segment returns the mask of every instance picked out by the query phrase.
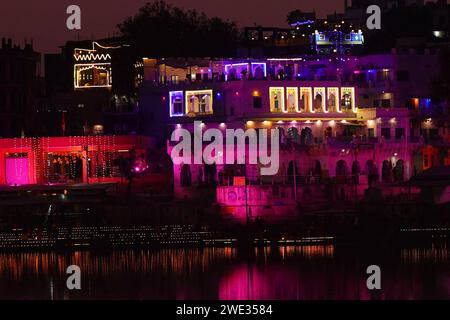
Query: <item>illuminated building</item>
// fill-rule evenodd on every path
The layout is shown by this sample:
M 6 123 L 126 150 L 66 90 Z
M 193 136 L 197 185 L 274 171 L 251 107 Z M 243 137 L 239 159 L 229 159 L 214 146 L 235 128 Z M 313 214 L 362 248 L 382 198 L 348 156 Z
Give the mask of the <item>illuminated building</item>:
M 415 125 L 414 112 L 399 102 L 409 93 L 402 89 L 403 83 L 392 77 L 396 70 L 391 62 L 397 60 L 403 60 L 398 67 L 404 68 L 421 56 L 396 54 L 384 56 L 336 57 L 331 61 L 326 57 L 275 58 L 255 60 L 195 60 L 182 64 L 176 61 L 149 59 L 144 60 L 144 71 L 146 75 L 141 92 L 143 116 L 147 120 L 146 134 L 157 136 L 167 147 L 168 155 L 176 143 L 169 141 L 171 131 L 179 127 L 194 132 L 193 120 L 202 121 L 203 127 L 221 130 L 230 129 L 278 129 L 280 134 L 280 169 L 276 176 L 260 176 L 257 165 L 248 164 L 244 165 L 202 165 L 190 164 L 174 165 L 174 182 L 175 194 L 180 197 L 190 195 L 194 187 L 200 184 L 220 185 L 216 188 L 218 204 L 233 212 L 234 217 L 243 217 L 245 208 L 242 187 L 234 177 L 244 177 L 249 185 L 248 200 L 255 215 L 263 214 L 263 207 L 271 205 L 274 194 L 273 184 L 279 186 L 279 193 L 288 197 L 282 199 L 284 205 L 276 210 L 289 210 L 295 203 L 292 191 L 293 175 L 297 176 L 296 184 L 303 185 L 315 182 L 333 181 L 334 188 L 343 188 L 348 195 L 355 190 L 360 196 L 368 186 L 375 183 L 387 185 L 398 184 L 424 169 L 423 160 L 419 165 L 416 158 L 427 159 L 427 154 L 420 136 L 427 124 Z M 364 69 L 365 64 L 369 65 L 371 60 L 374 73 Z M 369 75 L 364 79 L 358 75 L 362 73 Z M 225 150 L 220 156 L 226 158 Z
M 60 54 L 49 54 L 45 56 L 46 76 L 48 95 L 48 112 L 61 122 L 63 112 L 65 113 L 66 131 L 62 132 L 60 123 L 53 127 L 55 132 L 42 133 L 46 135 L 77 135 L 94 134 L 94 125 L 103 125 L 103 133 L 124 134 L 137 133 L 139 127 L 138 106 L 138 88 L 143 78 L 143 66 L 142 59 L 135 59 L 132 48 L 119 38 L 112 38 L 93 41 L 69 41 L 62 48 Z
M 130 166 L 134 173 L 142 175 L 155 173 L 149 166 L 149 158 L 148 151 L 152 149 L 154 145 L 150 138 L 139 136 L 72 136 L 66 137 L 17 138 L 0 139 L 0 163 L 5 164 L 0 166 L 0 185 L 17 186 L 37 184 L 52 185 L 82 183 L 126 182 L 128 174 L 125 169 Z

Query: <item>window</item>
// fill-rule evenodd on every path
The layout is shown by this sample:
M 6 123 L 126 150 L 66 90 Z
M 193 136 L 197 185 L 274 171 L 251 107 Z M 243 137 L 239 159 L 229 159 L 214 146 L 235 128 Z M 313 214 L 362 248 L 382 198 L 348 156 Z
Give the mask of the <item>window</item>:
M 368 137 L 370 138 L 374 138 L 375 136 L 374 132 L 374 128 L 368 128 Z
M 328 88 L 327 92 L 328 96 L 327 101 L 327 111 L 335 112 L 339 110 L 337 110 L 338 104 L 338 88 Z
M 254 96 L 253 99 L 253 108 L 257 109 L 261 109 L 262 107 L 262 97 L 258 96 Z
M 198 90 L 196 91 L 186 91 L 185 103 L 187 108 L 186 113 L 191 115 L 199 113 L 202 114 L 213 114 L 213 90 Z
M 403 128 L 396 128 L 395 131 L 395 138 L 398 139 L 404 139 L 405 137 L 405 129 Z
M 284 88 L 282 87 L 270 87 L 269 89 L 270 103 L 270 108 L 271 112 L 283 112 L 285 108 L 284 101 Z
M 374 106 L 377 108 L 390 108 L 391 106 L 390 99 L 377 99 L 375 100 L 374 101 Z
M 292 113 L 298 111 L 298 89 L 295 87 L 288 87 L 287 90 L 286 95 L 287 93 L 287 108 L 288 112 Z
M 302 87 L 300 88 L 301 96 L 300 107 L 302 111 L 311 111 L 312 109 L 312 89 L 309 87 Z
M 173 106 L 174 114 L 182 114 L 183 112 L 182 103 L 182 99 L 180 97 L 176 97 L 173 102 Z
M 408 81 L 409 79 L 409 72 L 406 70 L 398 70 L 397 73 L 397 80 L 400 81 Z
M 183 91 L 172 91 L 170 92 L 169 93 L 170 113 L 171 117 L 184 115 L 183 96 Z
M 111 87 L 112 83 L 111 63 L 97 63 L 95 64 L 75 64 L 74 68 L 75 72 L 74 87 L 78 89 L 78 88 L 101 87 Z
M 324 97 L 325 93 L 325 88 L 323 88 L 317 87 L 319 88 L 314 88 L 314 110 L 320 112 L 326 111 L 325 110 L 325 101 Z
M 175 75 L 173 75 L 172 74 L 171 79 L 172 84 L 178 84 L 179 80 L 179 76 Z
M 381 128 L 381 133 L 382 137 L 384 137 L 386 139 L 390 139 L 391 135 L 390 132 L 390 128 Z
M 341 110 L 344 111 L 352 111 L 356 112 L 355 108 L 355 95 L 354 88 L 352 87 L 343 88 L 345 87 L 341 88 Z

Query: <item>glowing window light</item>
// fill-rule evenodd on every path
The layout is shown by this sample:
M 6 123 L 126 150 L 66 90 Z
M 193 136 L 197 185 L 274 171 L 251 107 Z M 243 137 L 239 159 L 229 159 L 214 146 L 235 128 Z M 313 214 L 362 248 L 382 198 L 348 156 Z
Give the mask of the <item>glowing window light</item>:
M 183 100 L 183 91 L 170 91 L 169 94 L 169 109 L 170 117 L 172 117 L 183 116 L 184 114 L 183 107 L 184 109 Z
M 185 92 L 185 109 L 186 107 L 185 114 L 194 114 L 198 113 L 207 114 L 213 114 L 213 90 L 208 89 L 206 90 L 193 90 Z
M 254 122 L 250 120 L 246 122 L 246 125 L 250 127 L 254 125 Z
M 262 66 L 263 72 L 265 78 L 267 75 L 267 64 L 264 62 L 251 62 L 250 65 L 251 65 L 252 73 L 254 73 L 254 68 L 255 70 L 257 66 Z M 230 64 L 225 64 L 224 69 L 227 76 L 229 75 L 229 72 L 232 67 L 237 67 L 248 66 L 248 63 L 234 63 Z
M 355 91 L 354 87 L 342 87 L 341 90 L 341 102 L 343 102 L 347 108 L 349 104 L 351 107 L 353 112 L 356 113 L 357 111 L 357 109 L 355 101 Z
M 271 124 L 271 121 L 269 121 L 265 120 L 264 122 L 263 120 L 263 125 L 268 126 L 272 125 Z
M 314 87 L 314 104 L 316 101 L 316 97 L 319 96 L 320 96 L 321 100 L 320 110 L 324 111 L 326 114 L 328 111 L 326 109 L 325 89 L 324 87 Z M 314 111 L 316 111 L 315 109 Z
M 95 88 L 110 88 L 112 85 L 112 78 L 111 63 L 92 63 L 90 64 L 74 64 L 74 88 L 78 89 Z M 82 73 L 83 72 L 89 70 L 93 70 L 92 69 L 106 71 L 106 84 L 100 84 L 102 85 L 94 84 L 89 84 L 89 80 L 96 81 L 92 78 L 85 78 Z M 81 85 L 83 80 L 86 81 L 86 85 Z
M 304 105 L 302 106 L 305 110 L 309 110 L 311 113 L 315 113 L 314 109 L 313 111 L 312 96 L 312 88 L 310 87 L 300 87 L 300 97 L 302 100 Z
M 328 113 L 330 110 L 334 112 L 336 111 L 340 113 L 341 112 L 339 100 L 339 89 L 336 87 L 329 87 L 328 89 L 327 87 L 327 92 L 326 111 L 324 112 Z
M 298 96 L 298 88 L 296 87 L 287 87 L 286 90 L 286 105 L 287 103 L 286 110 L 288 112 L 296 112 L 298 113 L 302 111 L 299 109 Z
M 284 87 L 269 87 L 270 107 L 270 111 L 273 112 L 287 112 L 285 109 L 285 102 Z

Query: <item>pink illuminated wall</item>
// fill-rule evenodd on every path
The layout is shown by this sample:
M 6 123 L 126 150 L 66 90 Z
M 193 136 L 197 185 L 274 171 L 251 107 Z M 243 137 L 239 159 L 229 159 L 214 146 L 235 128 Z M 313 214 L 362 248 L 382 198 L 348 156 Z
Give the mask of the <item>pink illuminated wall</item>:
M 8 185 L 23 185 L 29 183 L 29 158 L 20 157 L 22 158 L 6 158 L 6 180 Z

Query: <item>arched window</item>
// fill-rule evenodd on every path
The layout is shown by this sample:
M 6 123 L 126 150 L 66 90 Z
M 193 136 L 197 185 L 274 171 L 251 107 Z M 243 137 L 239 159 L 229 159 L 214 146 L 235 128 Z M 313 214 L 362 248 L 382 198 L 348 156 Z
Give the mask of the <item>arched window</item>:
M 329 94 L 328 103 L 328 111 L 333 112 L 337 111 L 336 110 L 336 96 L 332 93 Z
M 329 126 L 325 129 L 325 137 L 330 138 L 332 137 L 332 128 L 333 127 Z
M 255 79 L 259 80 L 264 79 L 264 73 L 263 69 L 259 66 L 257 67 L 256 68 L 254 72 L 254 77 L 253 75 L 254 79 Z
M 382 181 L 386 183 L 388 183 L 392 182 L 392 164 L 390 161 L 386 160 L 384 160 L 382 164 Z
M 336 169 L 336 176 L 339 177 L 346 177 L 348 174 L 348 168 L 347 164 L 345 160 L 340 160 L 337 162 Z
M 307 109 L 306 101 L 305 96 L 305 94 L 302 94 L 301 96 L 300 103 L 300 107 L 301 111 L 305 112 Z
M 280 68 L 281 69 L 278 69 L 277 75 L 278 79 L 282 80 L 283 79 L 285 78 L 285 74 L 284 69 Z
M 403 182 L 404 180 L 404 161 L 400 159 L 400 160 L 397 161 L 393 170 L 395 183 L 396 182 Z
M 351 97 L 350 94 L 347 93 L 343 95 L 342 104 L 341 103 L 343 111 L 347 111 L 352 109 L 351 101 Z
M 300 137 L 302 146 L 303 145 L 309 145 L 313 143 L 313 137 L 312 130 L 308 127 L 306 127 L 302 129 L 301 133 L 301 137 Z
M 235 68 L 231 68 L 228 73 L 228 76 L 229 80 L 236 80 L 237 78 L 237 72 Z
M 322 95 L 318 93 L 315 97 L 314 102 L 314 110 L 317 111 L 322 111 Z
M 355 160 L 352 164 L 352 180 L 354 184 L 359 184 L 359 176 L 361 171 L 359 161 Z
M 201 99 L 199 105 L 199 112 L 202 113 L 206 113 L 209 105 L 209 97 L 208 95 L 204 95 Z
M 369 187 L 375 182 L 378 181 L 378 171 L 376 166 L 373 160 L 371 159 L 370 159 L 366 161 L 365 170 L 368 179 L 368 183 Z
M 198 112 L 199 108 L 199 100 L 197 96 L 193 95 L 192 95 L 189 100 L 188 113 L 193 113 Z
M 280 107 L 279 97 L 278 94 L 274 94 L 273 99 L 274 103 L 274 107 L 275 111 L 279 111 Z
M 183 110 L 182 99 L 180 97 L 176 97 L 173 102 L 173 114 L 182 114 L 183 112 L 182 108 Z
M 287 102 L 288 104 L 288 112 L 295 112 L 296 110 L 295 101 L 295 97 L 293 93 L 289 93 Z
M 298 129 L 294 127 L 290 127 L 287 132 L 288 133 L 288 137 L 293 140 L 296 141 L 298 140 Z

